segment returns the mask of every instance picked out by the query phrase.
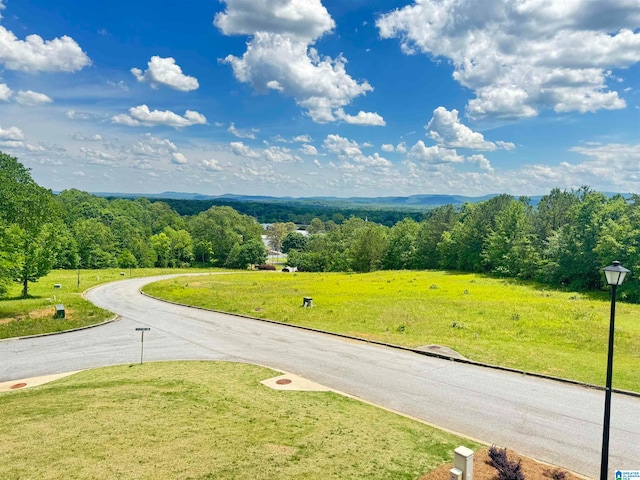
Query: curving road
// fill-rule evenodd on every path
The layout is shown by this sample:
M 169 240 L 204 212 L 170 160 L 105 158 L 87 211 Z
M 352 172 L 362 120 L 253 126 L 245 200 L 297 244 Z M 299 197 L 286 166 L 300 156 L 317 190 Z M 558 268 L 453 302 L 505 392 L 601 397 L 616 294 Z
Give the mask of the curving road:
M 506 446 L 529 456 L 596 478 L 599 470 L 604 393 L 596 390 L 438 359 L 270 323 L 173 305 L 142 296 L 137 290 L 160 277 L 151 277 L 106 284 L 90 291 L 87 296 L 92 302 L 121 316 L 119 321 L 86 330 L 44 337 L 0 342 L 0 382 L 107 365 L 139 362 L 140 336 L 135 327 L 151 327 L 145 335 L 145 361 L 188 359 L 224 360 L 254 363 L 297 374 L 324 385 L 445 428 L 489 443 Z M 640 470 L 640 399 L 613 394 L 609 472 L 619 469 Z

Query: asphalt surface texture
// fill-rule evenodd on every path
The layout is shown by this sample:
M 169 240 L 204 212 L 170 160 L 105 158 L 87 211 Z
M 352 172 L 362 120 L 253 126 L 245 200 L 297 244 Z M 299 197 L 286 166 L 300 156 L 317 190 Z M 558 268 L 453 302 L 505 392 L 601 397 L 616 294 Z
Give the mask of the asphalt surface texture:
M 325 386 L 487 443 L 506 447 L 528 456 L 592 477 L 599 476 L 604 402 L 604 391 L 451 361 L 267 322 L 175 305 L 147 297 L 138 292 L 142 286 L 166 276 L 125 280 L 96 287 L 86 294 L 90 301 L 119 315 L 119 320 L 98 327 L 56 335 L 0 342 L 0 382 L 110 365 L 139 363 L 141 351 L 141 332 L 135 328 L 149 327 L 144 336 L 144 361 L 191 360 L 221 360 L 258 364 L 298 375 Z M 640 470 L 640 399 L 614 393 L 612 403 L 609 468 L 612 479 L 616 470 Z

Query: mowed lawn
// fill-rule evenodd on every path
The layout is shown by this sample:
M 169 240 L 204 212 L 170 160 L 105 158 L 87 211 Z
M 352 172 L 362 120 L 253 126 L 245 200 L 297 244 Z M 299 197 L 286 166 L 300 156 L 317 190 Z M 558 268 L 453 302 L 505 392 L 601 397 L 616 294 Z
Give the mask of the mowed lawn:
M 25 299 L 20 298 L 22 285 L 13 284 L 9 292 L 0 302 L 0 339 L 62 331 L 100 323 L 114 316 L 111 313 L 95 306 L 82 297 L 82 293 L 89 288 L 104 283 L 134 277 L 158 275 L 172 273 L 204 272 L 204 269 L 128 269 L 80 270 L 80 283 L 78 287 L 78 270 L 54 270 L 37 282 L 29 283 L 29 298 Z M 55 304 L 63 304 L 66 311 L 65 320 L 55 318 Z M 62 288 L 53 288 L 57 284 Z
M 608 292 L 585 294 L 550 290 L 538 285 L 471 274 L 461 274 L 436 271 L 383 271 L 366 274 L 323 273 L 263 273 L 222 275 L 206 278 L 180 278 L 146 286 L 145 293 L 187 304 L 294 324 L 412 347 L 434 344 L 452 348 L 469 359 L 601 385 L 605 382 L 610 300 Z M 640 392 L 640 306 L 617 302 L 613 387 Z M 313 308 L 301 308 L 304 296 L 313 297 Z
M 332 392 L 275 391 L 258 382 L 281 374 L 263 367 L 222 362 L 173 362 L 104 368 L 82 372 L 43 386 L 0 394 L 0 442 L 3 479 L 83 479 L 92 478 L 145 479 L 414 479 L 453 459 L 453 449 L 462 444 L 475 450 L 479 445 L 398 415 Z

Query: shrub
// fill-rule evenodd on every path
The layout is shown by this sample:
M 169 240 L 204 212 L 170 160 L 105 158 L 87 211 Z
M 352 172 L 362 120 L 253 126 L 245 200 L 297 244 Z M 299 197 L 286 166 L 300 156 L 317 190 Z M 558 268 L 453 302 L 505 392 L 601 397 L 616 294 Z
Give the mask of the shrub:
M 554 480 L 565 480 L 566 478 L 566 472 L 558 468 L 552 470 L 549 469 L 545 471 L 545 476 L 546 476 Z
M 489 456 L 491 460 L 491 465 L 495 467 L 498 471 L 498 480 L 524 480 L 524 476 L 521 469 L 521 461 L 515 462 L 508 460 L 506 448 L 502 449 L 499 449 L 493 446 L 489 450 Z
M 258 270 L 270 270 L 275 271 L 276 269 L 275 265 L 267 264 L 261 264 L 257 266 Z

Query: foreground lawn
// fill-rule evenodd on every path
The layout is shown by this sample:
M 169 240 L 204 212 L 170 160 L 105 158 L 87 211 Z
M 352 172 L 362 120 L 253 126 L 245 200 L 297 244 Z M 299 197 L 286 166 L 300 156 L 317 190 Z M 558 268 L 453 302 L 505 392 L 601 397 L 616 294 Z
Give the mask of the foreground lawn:
M 72 479 L 80 478 L 157 479 L 350 479 L 414 479 L 451 460 L 454 448 L 460 445 L 477 448 L 476 444 L 400 416 L 334 393 L 274 391 L 258 382 L 281 374 L 258 366 L 216 362 L 178 362 L 113 367 L 83 372 L 41 387 L 0 394 L 0 447 L 2 451 L 2 478 Z
M 28 284 L 30 298 L 20 299 L 21 285 L 15 284 L 6 297 L 0 301 L 0 339 L 60 331 L 96 324 L 111 318 L 112 314 L 93 305 L 82 297 L 82 292 L 96 285 L 130 277 L 149 276 L 170 273 L 204 272 L 204 269 L 135 269 L 131 270 L 107 269 L 103 270 L 80 270 L 80 284 L 78 288 L 78 272 L 74 270 L 54 270 L 37 282 Z M 64 304 L 67 316 L 64 320 L 54 318 L 56 304 Z M 54 290 L 54 284 L 60 284 L 62 288 Z
M 413 347 L 435 344 L 451 347 L 469 359 L 603 385 L 605 381 L 610 299 L 607 292 L 588 296 L 580 294 L 547 290 L 537 285 L 476 275 L 429 271 L 425 272 L 385 271 L 368 274 L 313 273 L 262 273 L 170 280 L 145 287 L 146 293 L 178 302 L 300 325 Z M 640 306 L 617 302 L 613 387 L 640 392 Z M 314 308 L 301 308 L 303 295 L 313 297 Z

